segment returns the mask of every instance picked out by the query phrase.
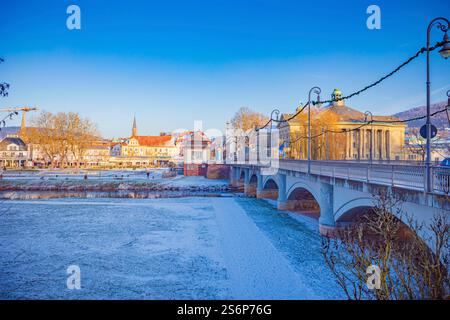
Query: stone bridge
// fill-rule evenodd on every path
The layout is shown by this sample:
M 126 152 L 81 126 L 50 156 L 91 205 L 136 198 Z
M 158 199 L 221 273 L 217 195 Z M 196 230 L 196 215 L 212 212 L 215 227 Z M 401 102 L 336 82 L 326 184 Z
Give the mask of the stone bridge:
M 425 166 L 402 164 L 372 164 L 349 161 L 311 161 L 308 175 L 308 162 L 303 160 L 279 160 L 275 166 L 261 166 L 246 164 L 235 164 L 231 166 L 230 180 L 233 186 L 242 188 L 246 195 L 261 198 L 271 199 L 275 201 L 279 210 L 286 210 L 295 211 L 318 218 L 321 234 L 326 235 L 332 235 L 338 229 L 355 221 L 358 216 L 376 205 L 376 195 L 381 191 L 401 196 L 401 210 L 413 216 L 418 222 L 429 223 L 438 211 L 450 214 L 450 206 L 448 194 L 450 183 L 450 169 L 441 167 L 433 167 L 433 192 L 429 193 L 425 192 Z

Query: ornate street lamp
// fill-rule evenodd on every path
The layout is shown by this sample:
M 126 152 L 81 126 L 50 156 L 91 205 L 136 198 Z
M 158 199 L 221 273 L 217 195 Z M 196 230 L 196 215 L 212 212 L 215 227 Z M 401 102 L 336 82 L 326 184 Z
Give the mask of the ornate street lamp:
M 273 109 L 275 110 L 272 110 L 270 117 L 271 122 L 269 127 L 268 142 L 268 154 L 267 154 L 270 158 L 271 160 L 272 154 L 272 132 L 273 120 L 275 120 L 277 123 L 279 119 L 279 115 L 280 111 L 277 109 Z M 276 117 L 274 118 L 274 113 Z
M 448 35 L 446 30 L 444 37 L 444 43 L 443 48 L 439 51 L 440 55 L 446 59 L 449 57 L 450 57 L 450 43 Z M 448 25 L 447 28 L 448 30 Z
M 278 121 L 279 119 L 279 115 L 280 111 L 277 109 L 273 109 L 275 110 L 272 110 L 270 117 L 271 121 L 272 120 Z M 276 117 L 274 120 L 273 116 L 275 113 Z M 272 128 L 272 124 L 271 122 L 270 128 Z
M 426 47 L 427 51 L 426 70 L 427 75 L 426 90 L 427 109 L 426 128 L 426 192 L 432 192 L 431 160 L 431 120 L 430 97 L 430 34 L 432 27 L 436 25 L 436 27 L 444 33 L 443 42 L 444 40 L 443 48 L 439 52 L 443 58 L 448 58 L 450 55 L 450 46 L 448 37 L 447 32 L 450 27 L 450 23 L 449 20 L 443 17 L 439 17 L 432 20 L 429 24 L 427 30 L 427 38 Z M 445 24 L 441 23 L 444 22 Z
M 370 139 L 370 148 L 369 146 L 370 152 L 370 164 L 372 164 L 373 156 L 373 140 L 374 136 L 373 129 L 373 115 L 370 111 L 366 111 L 364 114 L 365 116 L 365 120 L 363 121 L 367 122 L 369 121 L 368 118 L 369 115 L 370 117 L 371 130 Z
M 321 90 L 318 86 L 314 86 L 316 87 L 311 88 L 308 95 L 308 103 L 307 101 L 308 109 L 308 174 L 312 173 L 311 172 L 311 102 L 312 104 L 311 98 L 311 94 L 313 93 L 317 95 L 317 103 L 319 103 Z
M 446 112 L 449 125 L 450 127 L 450 116 L 449 112 L 450 104 L 450 90 L 448 90 L 446 94 L 448 98 L 446 109 Z

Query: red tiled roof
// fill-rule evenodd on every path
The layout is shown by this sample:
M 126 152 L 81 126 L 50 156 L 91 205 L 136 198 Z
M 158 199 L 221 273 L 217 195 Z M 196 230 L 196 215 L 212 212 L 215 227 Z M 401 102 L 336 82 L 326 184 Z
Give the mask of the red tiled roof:
M 139 145 L 144 146 L 164 146 L 173 138 L 170 136 L 135 136 L 131 137 L 134 138 L 138 140 Z

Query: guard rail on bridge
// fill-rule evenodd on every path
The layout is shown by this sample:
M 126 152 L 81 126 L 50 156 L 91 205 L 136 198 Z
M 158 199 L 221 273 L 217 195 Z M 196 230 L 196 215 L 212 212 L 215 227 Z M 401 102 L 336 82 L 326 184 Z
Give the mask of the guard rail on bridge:
M 355 161 L 311 161 L 311 174 L 336 178 L 397 187 L 414 190 L 425 191 L 426 185 L 426 176 L 425 165 L 399 164 L 388 164 L 366 163 Z M 449 194 L 450 188 L 450 168 L 437 166 L 432 166 L 432 184 L 434 193 L 443 194 Z M 308 160 L 279 159 L 278 163 L 279 169 L 289 170 L 306 173 L 308 172 Z

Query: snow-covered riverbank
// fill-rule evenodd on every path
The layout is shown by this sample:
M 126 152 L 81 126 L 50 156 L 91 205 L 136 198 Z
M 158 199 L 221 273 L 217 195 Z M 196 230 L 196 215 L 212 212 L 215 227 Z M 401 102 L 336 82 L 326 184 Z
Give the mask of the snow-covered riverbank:
M 68 171 L 58 172 L 14 172 L 9 172 L 0 179 L 0 191 L 118 191 L 122 190 L 143 191 L 230 191 L 230 187 L 228 181 L 224 180 L 211 180 L 204 177 L 192 177 L 178 176 L 165 178 L 163 174 L 165 170 L 151 170 L 148 177 L 145 171 L 97 171 L 93 173 L 76 172 L 74 173 Z
M 312 221 L 303 222 L 275 209 L 268 203 L 261 200 L 241 198 L 194 198 L 169 199 L 64 199 L 27 201 L 7 201 L 1 205 L 6 208 L 0 216 L 0 298 L 56 298 L 77 299 L 81 298 L 120 299 L 210 299 L 217 298 L 254 299 L 294 299 L 317 298 L 331 299 L 342 297 L 333 278 L 324 267 L 320 251 L 320 238 Z M 68 290 L 66 268 L 73 263 L 81 267 L 81 290 Z

